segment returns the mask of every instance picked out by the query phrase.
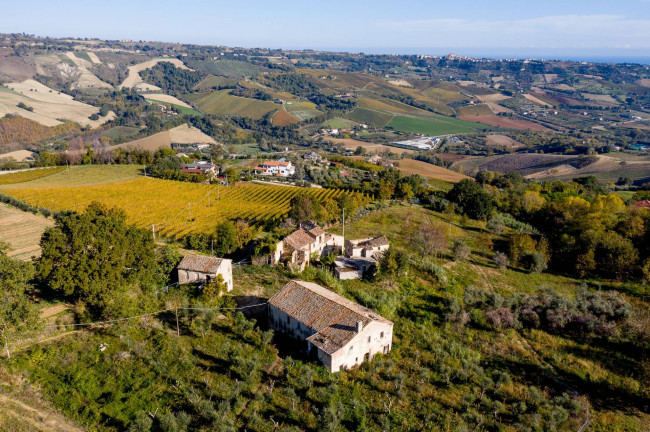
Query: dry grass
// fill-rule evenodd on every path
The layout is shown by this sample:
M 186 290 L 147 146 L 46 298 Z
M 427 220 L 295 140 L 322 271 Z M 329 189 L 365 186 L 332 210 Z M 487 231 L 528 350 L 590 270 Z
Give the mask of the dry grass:
M 434 179 L 438 179 L 450 182 L 458 182 L 468 177 L 460 173 L 438 166 L 427 163 L 422 161 L 418 161 L 410 159 L 402 159 L 404 160 L 394 161 L 399 165 L 398 168 L 406 175 L 414 175 L 412 174 L 420 175 L 426 178 Z
M 499 102 L 505 100 L 510 99 L 510 97 L 502 94 L 500 93 L 494 93 L 496 94 L 479 95 L 475 96 L 481 101 L 486 102 L 494 102 L 492 103 Z
M 523 94 L 524 98 L 538 105 L 545 107 L 547 107 L 551 106 L 551 105 L 540 99 L 530 94 Z
M 407 81 L 403 79 L 396 79 L 398 80 L 393 80 L 387 81 L 391 84 L 401 87 L 405 87 L 412 88 L 413 86 L 412 84 Z
M 211 137 L 207 135 L 200 130 L 187 124 L 168 130 L 170 141 L 177 144 L 216 144 L 216 141 Z
M 495 134 L 491 134 L 486 137 L 486 144 L 489 146 L 499 146 L 511 149 L 515 149 L 523 147 L 525 145 L 507 136 L 503 135 Z
M 94 52 L 87 52 L 88 55 L 94 64 L 102 64 L 101 60 L 98 57 Z
M 46 126 L 55 126 L 62 123 L 58 119 L 70 120 L 84 126 L 96 127 L 114 118 L 115 114 L 111 112 L 105 117 L 101 117 L 95 121 L 90 120 L 88 116 L 100 112 L 98 108 L 74 100 L 72 96 L 56 91 L 36 81 L 30 79 L 19 83 L 6 84 L 10 91 L 0 89 L 0 115 L 16 113 Z M 34 109 L 31 111 L 16 107 L 21 102 Z
M 144 138 L 113 146 L 110 147 L 111 150 L 118 149 L 122 149 L 135 148 L 143 150 L 154 151 L 160 148 L 171 148 L 171 144 L 172 142 L 170 136 L 169 131 L 164 131 Z
M 30 260 L 32 256 L 40 256 L 40 247 L 39 243 L 43 232 L 46 228 L 53 225 L 53 221 L 42 216 L 24 212 L 13 207 L 4 204 L 0 204 L 0 241 L 9 243 L 11 247 L 8 256 L 26 261 Z
M 147 94 L 143 95 L 146 99 L 178 105 L 188 108 L 192 108 L 192 106 L 181 100 L 173 96 L 161 93 L 155 93 L 153 94 Z
M 374 153 L 389 152 L 400 155 L 404 153 L 408 153 L 412 154 L 417 152 L 413 150 L 379 144 L 366 142 L 353 139 L 342 139 L 329 137 L 325 137 L 326 140 L 335 143 L 339 143 L 344 145 L 347 149 L 354 150 L 360 146 L 366 149 L 370 153 Z
M 19 150 L 7 153 L 0 154 L 0 160 L 8 160 L 13 159 L 14 161 L 21 162 L 34 157 L 35 153 L 27 150 Z
M 159 58 L 144 62 L 128 67 L 128 76 L 123 82 L 120 87 L 132 88 L 144 82 L 138 73 L 150 68 L 161 62 L 168 62 L 181 69 L 189 69 L 179 59 L 173 58 Z M 156 87 L 151 85 L 145 85 L 149 87 Z M 157 86 L 156 89 L 160 90 Z M 139 85 L 137 88 L 141 88 Z

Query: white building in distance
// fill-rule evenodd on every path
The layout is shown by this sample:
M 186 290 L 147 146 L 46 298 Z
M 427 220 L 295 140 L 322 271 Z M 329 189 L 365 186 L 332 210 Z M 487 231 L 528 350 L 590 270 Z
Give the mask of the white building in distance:
M 271 175 L 287 177 L 295 174 L 295 168 L 290 161 L 265 161 L 259 165 L 255 167 L 255 174 L 266 175 Z
M 301 281 L 291 281 L 268 301 L 268 317 L 270 327 L 305 342 L 307 353 L 317 359 L 331 372 L 337 372 L 355 367 L 371 360 L 377 353 L 388 354 L 392 346 L 393 323 L 371 310 L 361 306 L 317 284 Z

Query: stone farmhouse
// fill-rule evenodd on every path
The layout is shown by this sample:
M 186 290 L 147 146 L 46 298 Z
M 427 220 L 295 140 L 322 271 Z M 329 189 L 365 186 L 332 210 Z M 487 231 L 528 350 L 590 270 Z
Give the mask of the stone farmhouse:
M 233 289 L 232 266 L 232 260 L 227 259 L 189 254 L 184 257 L 177 267 L 178 271 L 178 278 L 179 284 L 185 284 L 202 281 L 209 282 L 214 279 L 219 275 L 221 275 L 229 292 Z
M 295 174 L 295 168 L 290 161 L 265 161 L 259 165 L 255 167 L 255 174 L 263 175 L 267 175 L 280 176 L 287 177 Z
M 343 249 L 343 237 L 338 235 L 332 234 L 325 231 L 314 222 L 303 222 L 298 229 L 286 237 L 276 245 L 275 251 L 268 255 L 253 259 L 253 264 L 260 265 L 275 265 L 281 263 L 301 271 L 309 264 L 313 255 L 320 257 L 328 254 L 332 252 L 336 253 Z
M 354 257 L 377 258 L 381 256 L 381 254 L 389 248 L 389 242 L 385 235 L 376 237 L 353 240 L 345 240 L 345 252 L 348 257 Z
M 291 281 L 268 301 L 268 319 L 271 328 L 283 332 L 304 343 L 308 354 L 319 361 L 331 372 L 337 372 L 355 367 L 371 360 L 377 353 L 388 354 L 392 346 L 393 323 L 371 310 L 361 306 L 317 284 L 301 281 Z

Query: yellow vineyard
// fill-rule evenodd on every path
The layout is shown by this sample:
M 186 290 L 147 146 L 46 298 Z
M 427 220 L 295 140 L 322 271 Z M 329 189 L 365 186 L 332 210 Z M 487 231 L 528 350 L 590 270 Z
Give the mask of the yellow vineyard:
M 62 210 L 83 211 L 91 202 L 96 201 L 110 207 L 120 208 L 125 211 L 129 222 L 141 227 L 155 227 L 155 231 L 170 237 L 180 238 L 192 232 L 206 232 L 212 230 L 219 222 L 229 219 L 242 219 L 258 223 L 282 217 L 288 213 L 291 198 L 300 193 L 305 193 L 320 201 L 330 198 L 336 198 L 346 192 L 341 190 L 251 185 L 233 186 L 226 187 L 146 178 L 137 178 L 123 182 L 90 186 L 29 188 L 8 190 L 5 192 L 32 205 L 57 211 Z M 358 194 L 359 200 L 364 198 Z

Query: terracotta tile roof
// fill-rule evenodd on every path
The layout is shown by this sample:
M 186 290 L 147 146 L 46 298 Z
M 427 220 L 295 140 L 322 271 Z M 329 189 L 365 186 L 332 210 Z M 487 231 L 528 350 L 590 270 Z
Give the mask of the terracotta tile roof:
M 260 165 L 265 167 L 268 166 L 285 166 L 285 167 L 290 165 L 290 162 L 271 161 L 265 161 Z
M 283 241 L 294 249 L 298 250 L 306 246 L 315 242 L 315 238 L 306 231 L 301 228 L 287 236 Z
M 221 265 L 223 258 L 210 257 L 197 255 L 186 255 L 183 259 L 178 265 L 178 269 L 182 270 L 186 270 L 199 272 L 204 273 L 216 273 Z
M 358 322 L 362 322 L 364 327 L 374 321 L 392 325 L 392 322 L 382 317 L 373 311 L 357 304 L 327 289 L 316 284 L 302 281 L 291 281 L 279 292 L 269 300 L 269 304 L 292 317 L 311 329 L 315 332 L 307 340 L 328 354 L 332 354 L 342 348 L 353 338 L 357 335 L 356 328 Z
M 650 200 L 641 200 L 643 201 L 638 201 L 634 203 L 635 206 L 640 207 L 646 207 L 650 208 Z
M 315 238 L 316 237 L 326 233 L 321 227 L 314 222 L 312 221 L 309 221 L 302 223 L 301 228 L 306 231 Z

